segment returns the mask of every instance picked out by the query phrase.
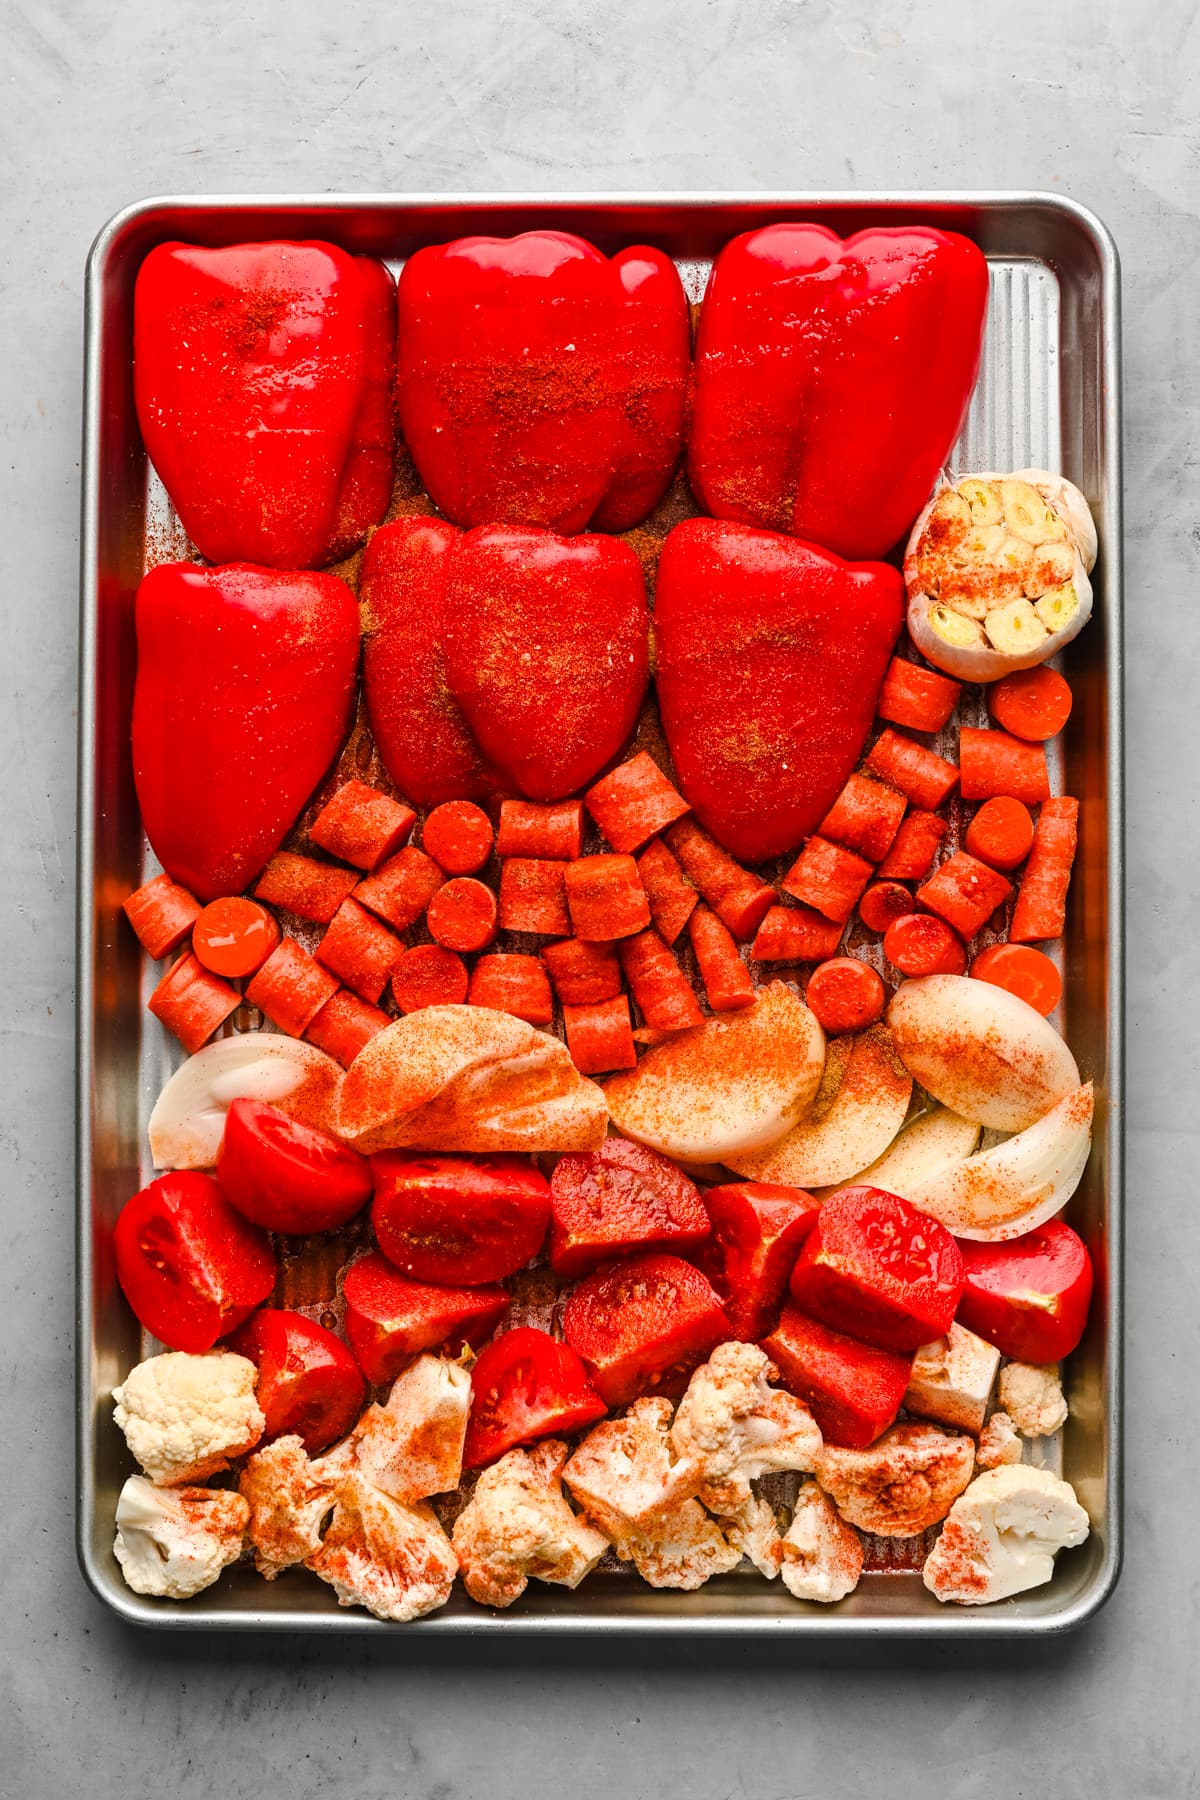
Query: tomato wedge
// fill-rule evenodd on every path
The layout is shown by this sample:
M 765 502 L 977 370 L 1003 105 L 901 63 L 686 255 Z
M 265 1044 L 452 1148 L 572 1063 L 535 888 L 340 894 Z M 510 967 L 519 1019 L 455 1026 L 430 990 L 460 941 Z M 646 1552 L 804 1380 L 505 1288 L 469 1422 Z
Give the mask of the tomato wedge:
M 509 1154 L 480 1157 L 389 1151 L 371 1157 L 375 1186 L 372 1220 L 380 1250 L 400 1271 L 419 1281 L 474 1286 L 493 1283 L 523 1267 L 540 1249 L 550 1218 L 550 1187 L 526 1157 Z
M 453 1288 L 415 1282 L 401 1275 L 383 1255 L 373 1251 L 352 1264 L 343 1277 L 342 1288 L 346 1306 L 346 1334 L 362 1369 L 372 1384 L 384 1384 L 394 1379 L 412 1357 L 425 1350 L 442 1349 L 456 1356 L 465 1345 L 477 1346 L 487 1339 L 509 1309 L 510 1295 L 499 1286 Z
M 491 1464 L 510 1449 L 549 1435 L 571 1434 L 604 1416 L 607 1407 L 589 1380 L 578 1354 L 540 1329 L 523 1327 L 504 1333 L 483 1351 L 472 1369 L 472 1399 L 464 1450 L 464 1466 L 474 1468 Z
M 326 1132 L 290 1117 L 270 1104 L 250 1098 L 238 1098 L 230 1105 L 216 1168 L 216 1178 L 228 1202 L 253 1223 L 286 1234 L 307 1234 L 333 1229 L 346 1223 L 367 1204 L 373 1186 L 368 1159 Z
M 756 1343 L 774 1324 L 797 1256 L 818 1217 L 819 1205 L 805 1190 L 778 1184 L 746 1182 L 712 1188 L 704 1195 L 714 1235 L 700 1262 L 723 1301 L 733 1338 Z
M 797 1306 L 787 1305 L 775 1330 L 760 1346 L 775 1363 L 786 1386 L 810 1407 L 826 1442 L 846 1448 L 867 1448 L 896 1418 L 911 1376 L 912 1357 L 872 1347 L 804 1315 Z
M 883 1350 L 909 1353 L 947 1333 L 963 1289 L 963 1260 L 958 1245 L 942 1224 L 895 1195 L 866 1185 L 845 1188 L 825 1202 L 795 1264 L 790 1284 L 792 1296 L 803 1311 L 832 1328 Z
M 1040 1365 L 1060 1361 L 1077 1347 L 1086 1325 L 1093 1283 L 1093 1269 L 1088 1250 L 1079 1235 L 1063 1221 L 1056 1218 L 1008 1242 L 960 1242 L 966 1279 L 957 1314 L 959 1321 L 1011 1358 Z
M 301 1437 L 309 1454 L 315 1454 L 346 1434 L 358 1418 L 366 1397 L 366 1380 L 349 1348 L 332 1333 L 295 1311 L 265 1308 L 254 1313 L 230 1339 L 230 1348 L 253 1361 L 259 1370 L 256 1397 L 266 1419 L 264 1442 L 292 1432 Z
M 596 1389 L 611 1408 L 644 1394 L 681 1392 L 687 1376 L 719 1341 L 730 1338 L 730 1323 L 710 1282 L 695 1266 L 669 1254 L 652 1254 L 628 1260 L 610 1271 L 594 1273 L 575 1286 L 564 1312 L 564 1337 L 585 1363 Z
M 114 1227 L 113 1242 L 118 1281 L 140 1323 L 172 1350 L 202 1353 L 233 1330 L 273 1291 L 276 1261 L 268 1237 L 234 1210 L 211 1175 L 197 1172 L 171 1172 L 157 1179 L 127 1201 Z
M 701 1244 L 710 1235 L 710 1220 L 696 1185 L 668 1158 L 654 1150 L 618 1137 L 609 1137 L 598 1151 L 561 1155 L 551 1178 L 552 1211 L 548 1257 L 555 1272 L 572 1277 L 584 1274 L 608 1258 L 638 1250 L 669 1248 L 685 1251 Z

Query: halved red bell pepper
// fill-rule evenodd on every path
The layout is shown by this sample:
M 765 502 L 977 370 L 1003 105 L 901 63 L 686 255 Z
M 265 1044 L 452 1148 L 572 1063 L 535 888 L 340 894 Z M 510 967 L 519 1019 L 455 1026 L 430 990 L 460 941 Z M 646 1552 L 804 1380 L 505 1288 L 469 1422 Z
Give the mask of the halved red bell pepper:
M 139 423 L 146 446 L 191 540 L 212 563 L 250 561 L 276 568 L 310 568 L 345 557 L 385 513 L 391 496 L 395 456 L 391 393 L 395 356 L 395 289 L 385 265 L 320 242 L 268 242 L 212 248 L 169 242 L 152 250 L 140 269 L 135 292 L 135 388 Z
M 202 901 L 240 892 L 261 872 L 337 753 L 352 719 L 359 640 L 358 610 L 349 587 L 330 574 L 283 572 L 241 565 L 210 569 L 182 563 L 156 567 L 141 582 L 136 601 L 138 664 L 131 721 L 134 776 L 146 835 L 167 872 Z
M 879 563 L 849 564 L 812 544 L 738 524 L 692 518 L 670 532 L 659 562 L 655 607 L 658 698 L 680 788 L 706 829 L 733 855 L 755 862 L 793 849 L 820 824 L 854 768 L 873 720 L 875 703 L 903 617 L 903 583 L 897 570 Z
M 964 1286 L 963 1258 L 957 1243 L 942 1224 L 899 1197 L 866 1185 L 844 1188 L 825 1202 L 795 1264 L 790 1283 L 792 1297 L 805 1313 L 830 1327 L 887 1351 L 909 1353 L 945 1334 L 954 1318 Z
M 539 525 L 570 534 L 591 526 L 616 533 L 647 516 L 670 481 L 680 448 L 690 347 L 687 304 L 671 259 L 657 249 L 630 247 L 610 260 L 583 239 L 561 231 L 534 231 L 510 239 L 467 238 L 418 250 L 406 263 L 399 282 L 398 408 L 405 439 L 424 484 L 442 512 L 463 525 L 505 522 Z
M 689 479 L 702 505 L 715 516 L 789 532 L 853 559 L 881 557 L 901 539 L 919 512 L 960 430 L 978 370 L 988 292 L 987 262 L 978 247 L 962 236 L 925 227 L 871 228 L 844 241 L 817 223 L 781 223 L 737 237 L 725 247 L 714 266 L 701 312 L 696 349 L 694 414 L 689 447 Z

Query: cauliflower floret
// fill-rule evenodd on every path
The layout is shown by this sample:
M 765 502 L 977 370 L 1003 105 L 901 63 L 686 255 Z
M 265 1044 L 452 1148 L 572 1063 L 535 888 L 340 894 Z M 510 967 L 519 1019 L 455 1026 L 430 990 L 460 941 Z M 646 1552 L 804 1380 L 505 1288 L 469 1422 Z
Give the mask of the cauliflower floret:
M 693 1497 L 701 1483 L 701 1471 L 693 1461 L 672 1462 L 668 1433 L 673 1407 L 663 1398 L 635 1401 L 623 1419 L 608 1420 L 596 1426 L 568 1461 L 562 1477 L 587 1516 L 610 1538 L 620 1559 L 631 1560 L 649 1585 L 694 1590 L 715 1574 L 734 1568 L 742 1557 Z
M 249 1506 L 249 1533 L 259 1573 L 269 1580 L 320 1550 L 322 1527 L 334 1507 L 341 1487 L 354 1464 L 353 1445 L 348 1438 L 322 1459 L 310 1460 L 298 1434 L 279 1438 L 249 1458 L 240 1476 L 240 1491 Z
M 1033 1365 L 1011 1361 L 1000 1374 L 999 1403 L 1023 1437 L 1034 1438 L 1051 1435 L 1064 1424 L 1068 1416 L 1068 1408 L 1059 1378 L 1057 1365 Z
M 230 1352 L 214 1351 L 203 1354 L 167 1352 L 140 1363 L 113 1392 L 114 1416 L 136 1461 L 156 1485 L 169 1486 L 198 1482 L 229 1467 L 230 1460 L 252 1449 L 261 1438 L 266 1422 L 254 1396 L 257 1372 L 252 1361 Z
M 590 1573 L 608 1547 L 608 1540 L 574 1514 L 561 1490 L 560 1479 L 568 1448 L 561 1440 L 547 1439 L 529 1450 L 513 1449 L 480 1475 L 473 1496 L 454 1524 L 452 1539 L 468 1594 L 482 1605 L 505 1608 L 521 1596 L 531 1577 L 573 1589 Z
M 1056 1551 L 1084 1543 L 1090 1523 L 1071 1486 L 1043 1469 L 1021 1465 L 996 1468 L 977 1477 L 955 1503 L 923 1570 L 924 1584 L 938 1600 L 974 1606 L 1006 1598 L 1051 1580 Z
M 1006 1465 L 1019 1464 L 1022 1460 L 1022 1448 L 1021 1441 L 1008 1414 L 997 1410 L 987 1422 L 980 1433 L 976 1455 L 976 1470 L 986 1470 Z
M 952 1323 L 946 1336 L 917 1349 L 903 1403 L 907 1411 L 937 1422 L 977 1434 L 982 1428 L 1000 1360 L 1000 1351 L 957 1323 Z
M 353 1432 L 358 1466 L 366 1479 L 388 1496 L 404 1504 L 455 1489 L 461 1480 L 463 1448 L 471 1397 L 471 1378 L 459 1362 L 424 1354 L 395 1381 L 386 1405 L 369 1407 Z
M 214 1584 L 223 1570 L 240 1557 L 250 1508 L 238 1493 L 192 1486 L 164 1489 L 137 1475 L 125 1481 L 117 1503 L 114 1552 L 127 1585 L 136 1593 L 179 1599 L 188 1598 Z
M 816 1476 L 845 1519 L 862 1530 L 889 1537 L 917 1535 L 945 1517 L 956 1497 L 965 1489 L 973 1474 L 975 1446 L 970 1436 L 951 1436 L 928 1424 L 908 1422 L 893 1426 L 866 1450 L 853 1450 L 826 1445 L 819 1462 Z
M 766 1499 L 753 1494 L 735 1514 L 722 1517 L 721 1527 L 730 1544 L 750 1560 L 764 1577 L 770 1580 L 778 1576 L 783 1558 L 783 1542 L 774 1510 Z
M 443 1606 L 450 1596 L 458 1566 L 454 1550 L 431 1508 L 423 1502 L 408 1507 L 378 1490 L 358 1472 L 350 1472 L 339 1491 L 332 1521 L 320 1549 L 306 1559 L 306 1566 L 333 1587 L 342 1606 L 361 1605 L 379 1619 L 408 1622 Z
M 717 1347 L 708 1362 L 696 1370 L 679 1405 L 669 1439 L 678 1459 L 697 1463 L 703 1476 L 698 1495 L 703 1504 L 719 1514 L 736 1514 L 751 1498 L 751 1480 L 769 1472 L 814 1469 L 822 1448 L 822 1437 L 806 1404 L 789 1394 L 769 1387 L 769 1377 L 777 1373 L 763 1351 L 750 1343 L 728 1342 Z
M 857 1532 L 841 1518 L 833 1504 L 815 1481 L 805 1482 L 798 1494 L 790 1528 L 782 1541 L 782 1581 L 795 1598 L 829 1604 L 836 1603 L 853 1591 L 861 1575 L 864 1558 L 863 1544 Z

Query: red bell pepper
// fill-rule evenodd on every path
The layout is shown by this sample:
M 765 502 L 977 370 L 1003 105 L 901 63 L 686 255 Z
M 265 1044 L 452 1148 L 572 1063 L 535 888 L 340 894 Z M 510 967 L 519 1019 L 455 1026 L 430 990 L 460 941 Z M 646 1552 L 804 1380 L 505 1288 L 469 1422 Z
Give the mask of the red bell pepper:
M 136 600 L 138 661 L 131 723 L 134 775 L 145 833 L 168 874 L 202 901 L 240 892 L 262 871 L 335 756 L 351 724 L 359 644 L 358 612 L 350 588 L 330 574 L 280 572 L 241 565 L 213 569 L 175 563 L 156 568 L 143 579 Z
M 442 512 L 466 526 L 505 520 L 575 533 L 590 525 L 617 533 L 645 518 L 666 489 L 679 454 L 689 362 L 689 323 L 685 296 L 673 264 L 661 251 L 637 246 L 608 259 L 583 239 L 558 231 L 534 231 L 511 239 L 469 238 L 418 250 L 406 263 L 399 284 L 398 408 L 404 436 L 424 484 Z
M 395 290 L 385 265 L 320 242 L 269 242 L 210 248 L 170 242 L 153 249 L 142 264 L 135 290 L 135 386 L 138 417 L 146 447 L 193 543 L 213 563 L 250 561 L 274 568 L 306 569 L 345 557 L 383 516 L 391 499 L 395 450 L 391 402 L 395 333 Z
M 913 1357 L 875 1348 L 806 1316 L 796 1305 L 787 1304 L 773 1333 L 762 1340 L 761 1347 L 778 1367 L 783 1383 L 810 1407 L 826 1442 L 848 1448 L 867 1448 L 895 1421 L 910 1379 Z
M 966 1277 L 957 1313 L 958 1321 L 1012 1358 L 1040 1365 L 1060 1361 L 1077 1347 L 1086 1325 L 1093 1284 L 1093 1269 L 1088 1250 L 1079 1235 L 1061 1219 L 1054 1219 L 1015 1239 L 1004 1242 L 960 1242 Z
M 789 532 L 853 559 L 881 557 L 901 539 L 922 507 L 960 429 L 977 375 L 988 293 L 987 261 L 967 238 L 925 227 L 872 228 L 844 241 L 820 224 L 784 223 L 739 236 L 725 247 L 713 268 L 698 327 L 689 479 L 702 505 L 715 516 Z
M 897 570 L 880 564 L 847 564 L 816 546 L 740 525 L 693 518 L 671 531 L 659 562 L 655 609 L 659 704 L 680 787 L 704 827 L 732 854 L 755 862 L 793 849 L 821 823 L 854 768 L 873 719 L 875 702 L 903 617 L 903 583 Z M 674 848 L 677 826 L 665 834 Z

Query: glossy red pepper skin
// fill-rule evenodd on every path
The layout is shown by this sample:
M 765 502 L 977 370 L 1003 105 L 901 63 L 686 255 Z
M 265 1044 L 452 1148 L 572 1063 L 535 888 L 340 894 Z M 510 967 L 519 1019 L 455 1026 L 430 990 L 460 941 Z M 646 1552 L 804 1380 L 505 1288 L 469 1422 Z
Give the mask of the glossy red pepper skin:
M 585 240 L 564 232 L 535 231 L 509 239 L 478 237 L 420 249 L 406 262 L 399 281 L 397 404 L 404 436 L 422 480 L 440 510 L 459 524 L 523 523 L 574 534 L 590 525 L 608 531 L 625 530 L 649 514 L 670 481 L 680 450 L 690 349 L 687 303 L 674 265 L 661 251 L 637 246 L 608 259 Z
M 140 584 L 136 602 L 138 664 L 131 723 L 134 775 L 143 823 L 153 849 L 172 878 L 204 902 L 240 892 L 260 873 L 335 757 L 352 721 L 359 639 L 358 611 L 350 588 L 331 574 L 282 572 L 237 565 L 214 569 L 174 563 L 152 570 Z
M 264 1443 L 293 1432 L 301 1437 L 308 1453 L 314 1455 L 344 1435 L 357 1420 L 366 1399 L 366 1380 L 349 1348 L 331 1332 L 296 1311 L 264 1307 L 253 1314 L 230 1339 L 229 1349 L 250 1359 L 258 1369 L 256 1397 L 265 1417 Z
M 363 559 L 361 590 L 365 639 L 364 682 L 369 719 L 388 773 L 406 798 L 430 806 L 452 799 L 490 800 L 499 792 L 552 801 L 576 792 L 616 756 L 634 730 L 649 680 L 649 615 L 641 563 L 627 544 L 595 534 L 570 538 L 534 528 L 494 525 L 463 532 L 441 520 L 404 517 L 375 533 Z
M 713 267 L 698 326 L 693 419 L 689 442 L 688 478 L 703 507 L 716 516 L 791 533 L 853 559 L 881 558 L 908 532 L 959 432 L 977 375 L 988 295 L 987 262 L 977 246 L 961 236 L 925 227 L 871 228 L 843 241 L 820 224 L 784 223 L 739 236 L 726 245 Z
M 191 540 L 211 563 L 246 561 L 287 570 L 319 566 L 349 554 L 385 513 L 391 497 L 395 456 L 392 388 L 395 359 L 395 288 L 386 266 L 321 242 L 268 242 L 211 248 L 169 242 L 152 250 L 140 269 L 135 292 L 135 394 L 142 439 Z
M 730 1337 L 729 1321 L 712 1286 L 699 1269 L 671 1254 L 651 1253 L 624 1260 L 612 1268 L 595 1271 L 576 1284 L 563 1311 L 563 1334 L 567 1343 L 583 1361 L 594 1386 L 608 1406 L 615 1407 L 649 1392 L 679 1397 L 692 1371 L 718 1343 Z
M 659 563 L 655 604 L 658 700 L 681 790 L 704 827 L 733 855 L 752 862 L 792 851 L 817 828 L 856 764 L 874 716 L 875 702 L 903 619 L 904 589 L 898 570 L 878 563 L 849 564 L 812 544 L 738 524 L 692 518 L 668 535 Z

